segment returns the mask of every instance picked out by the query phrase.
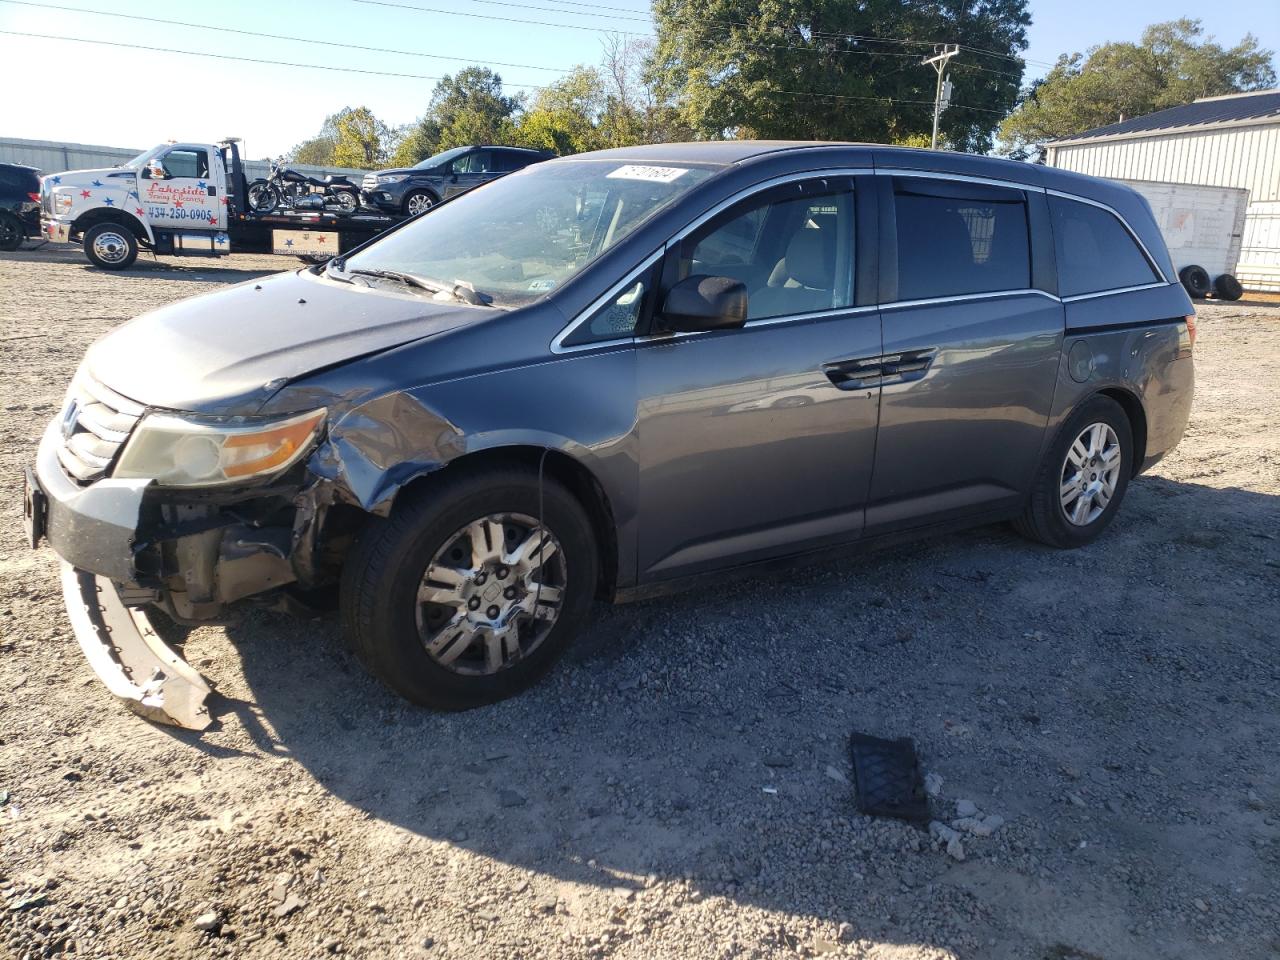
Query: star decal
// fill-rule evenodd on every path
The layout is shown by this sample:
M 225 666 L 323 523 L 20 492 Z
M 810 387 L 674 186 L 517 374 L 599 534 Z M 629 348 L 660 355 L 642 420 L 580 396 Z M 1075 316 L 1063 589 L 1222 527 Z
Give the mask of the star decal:
M 228 203 L 228 199 L 226 196 L 222 196 L 224 197 L 221 197 L 221 204 L 225 207 Z
M 138 206 L 135 210 L 135 214 L 140 217 L 144 215 L 144 209 Z
M 103 186 L 102 182 L 98 179 L 94 179 L 90 184 L 95 187 L 99 187 Z
M 292 247 L 294 242 L 292 239 L 286 239 L 285 242 L 286 247 Z
M 215 237 L 215 243 L 220 246 L 223 245 L 228 241 L 225 235 L 220 234 Z
M 127 193 L 127 198 L 132 199 L 140 199 L 138 192 L 136 190 L 132 190 Z
M 82 199 L 87 199 L 91 197 L 91 192 L 88 190 L 82 190 L 80 196 L 81 194 Z
M 203 190 L 207 189 L 207 183 L 203 180 L 199 180 L 196 185 L 198 189 Z
M 175 200 L 174 205 L 177 208 L 182 208 L 183 206 L 183 201 L 179 200 Z
M 105 205 L 110 206 L 114 206 L 114 201 L 111 197 L 106 197 L 103 201 Z
M 326 238 L 324 236 L 320 236 L 316 239 L 319 244 L 323 244 L 326 242 Z
M 58 185 L 61 183 L 61 179 L 60 175 L 56 175 L 49 178 L 49 179 L 54 185 Z

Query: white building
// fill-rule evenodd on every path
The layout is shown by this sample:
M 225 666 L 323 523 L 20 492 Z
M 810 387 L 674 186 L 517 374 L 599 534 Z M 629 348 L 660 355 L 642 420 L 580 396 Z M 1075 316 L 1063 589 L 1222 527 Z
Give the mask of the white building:
M 1237 275 L 1248 288 L 1280 290 L 1280 89 L 1210 98 L 1088 131 L 1047 145 L 1047 164 L 1099 177 L 1246 188 L 1251 194 Z

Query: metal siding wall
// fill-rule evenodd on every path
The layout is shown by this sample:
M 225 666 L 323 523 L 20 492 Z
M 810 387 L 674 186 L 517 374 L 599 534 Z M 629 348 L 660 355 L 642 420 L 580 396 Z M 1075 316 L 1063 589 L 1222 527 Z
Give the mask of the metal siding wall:
M 1237 268 L 1237 275 L 1241 282 L 1251 289 L 1280 292 L 1280 201 L 1252 203 L 1247 214 L 1240 262 Z

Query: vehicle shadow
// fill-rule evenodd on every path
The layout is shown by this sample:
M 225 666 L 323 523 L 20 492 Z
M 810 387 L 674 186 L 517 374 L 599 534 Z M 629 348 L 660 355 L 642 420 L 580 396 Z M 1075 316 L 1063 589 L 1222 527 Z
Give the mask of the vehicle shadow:
M 1075 846 L 1076 827 L 1060 824 L 1066 769 L 1145 770 L 1158 758 L 1170 805 L 1207 809 L 1226 803 L 1195 788 L 1240 763 L 1267 770 L 1269 737 L 1241 729 L 1239 675 L 1202 663 L 1178 665 L 1208 647 L 1216 658 L 1270 658 L 1268 639 L 1280 614 L 1280 497 L 1148 477 L 1134 482 L 1119 519 L 1102 539 L 1082 551 L 1059 552 L 1024 542 L 1005 527 L 988 527 L 849 559 L 743 579 L 712 589 L 597 611 L 581 642 L 541 684 L 515 700 L 467 713 L 439 715 L 407 705 L 365 675 L 341 644 L 338 625 L 258 613 L 229 629 L 254 701 L 217 706 L 225 722 L 241 723 L 261 750 L 291 756 L 340 799 L 386 823 L 564 881 L 603 887 L 638 885 L 647 874 L 689 880 L 697 890 L 770 909 L 857 925 L 860 936 L 902 943 L 963 944 L 976 928 L 1021 932 L 1044 945 L 1079 936 L 1079 918 L 1141 912 L 1131 893 L 1091 868 L 1057 872 L 1051 884 L 1069 908 L 1029 932 L 1014 888 L 1039 874 L 1032 864 Z M 967 839 L 971 857 L 963 865 L 930 847 L 927 835 L 903 823 L 863 818 L 854 807 L 845 742 L 852 731 L 915 738 L 927 769 L 946 775 L 937 815 L 951 820 L 953 799 L 969 796 L 1010 822 L 996 839 Z M 1141 860 L 1152 897 L 1183 874 L 1213 871 L 1214 856 L 1159 830 L 1127 830 L 1124 816 L 1091 824 L 1088 836 Z M 994 870 L 1010 895 L 987 903 Z M 1074 945 L 1106 952 L 1104 939 Z
M 0 263 L 7 258 L 22 261 L 60 263 L 70 261 L 78 264 L 86 273 L 107 278 L 126 278 L 134 277 L 179 280 L 217 284 L 232 284 L 302 267 L 306 265 L 296 258 L 247 255 L 252 266 L 243 265 L 245 261 L 239 256 L 216 258 L 157 259 L 145 251 L 140 252 L 138 259 L 125 271 L 118 272 L 104 271 L 89 264 L 79 246 L 38 241 L 30 241 L 17 251 L 0 253 Z

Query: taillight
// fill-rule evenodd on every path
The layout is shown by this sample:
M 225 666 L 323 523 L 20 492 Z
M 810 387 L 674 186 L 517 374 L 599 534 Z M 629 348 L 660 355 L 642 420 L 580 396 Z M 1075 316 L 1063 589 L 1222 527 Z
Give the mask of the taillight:
M 1197 335 L 1196 319 L 1194 314 L 1183 317 L 1187 328 L 1191 347 L 1194 347 Z
M 38 202 L 40 201 L 40 194 L 36 192 L 28 192 L 28 196 L 31 201 Z

